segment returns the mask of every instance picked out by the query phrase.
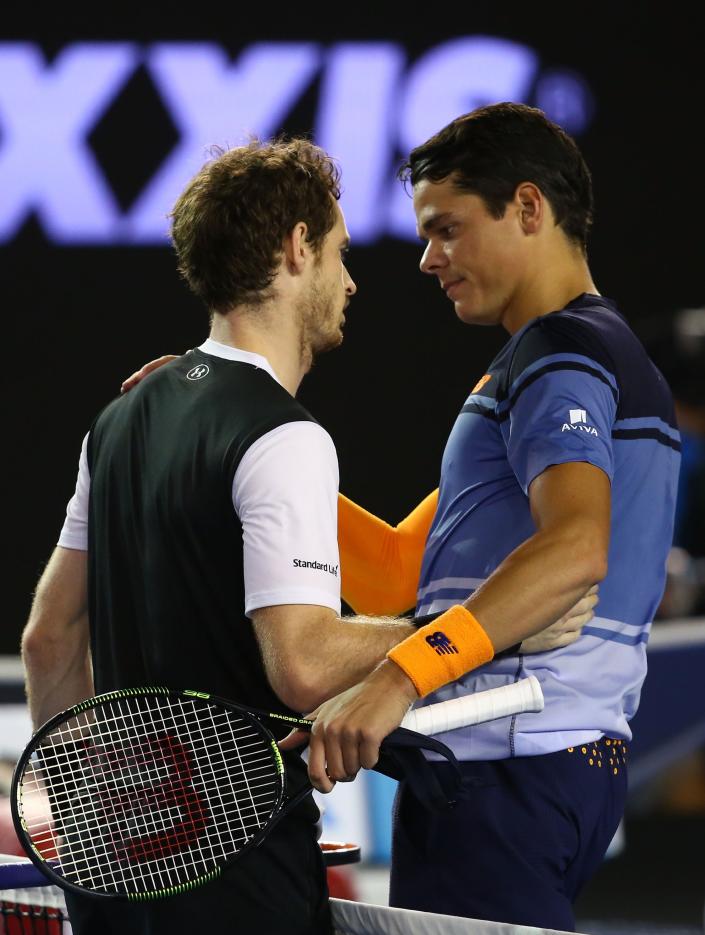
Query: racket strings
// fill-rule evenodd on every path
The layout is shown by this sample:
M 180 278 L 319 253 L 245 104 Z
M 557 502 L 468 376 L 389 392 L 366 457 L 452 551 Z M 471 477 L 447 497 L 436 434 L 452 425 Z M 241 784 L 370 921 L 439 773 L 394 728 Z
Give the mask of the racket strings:
M 109 702 L 76 716 L 50 734 L 28 763 L 22 781 L 21 799 L 24 822 L 33 845 L 45 859 L 58 861 L 58 872 L 72 883 L 111 892 L 143 892 L 170 888 L 208 872 L 242 848 L 264 826 L 281 799 L 281 783 L 275 756 L 259 730 L 240 714 L 190 699 L 152 695 Z
M 131 767 L 132 765 L 131 760 L 134 760 L 134 757 L 126 757 L 126 766 L 127 766 Z M 153 830 L 157 830 L 159 829 L 155 827 L 157 826 L 153 826 Z

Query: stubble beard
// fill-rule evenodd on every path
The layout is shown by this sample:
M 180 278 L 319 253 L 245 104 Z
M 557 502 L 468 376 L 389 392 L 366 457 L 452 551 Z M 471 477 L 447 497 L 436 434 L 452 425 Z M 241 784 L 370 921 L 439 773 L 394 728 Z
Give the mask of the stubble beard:
M 319 277 L 314 277 L 308 295 L 299 302 L 297 313 L 299 324 L 300 358 L 308 370 L 318 356 L 339 346 L 342 342 L 342 337 L 338 323 L 338 316 L 332 288 L 326 289 L 320 281 Z

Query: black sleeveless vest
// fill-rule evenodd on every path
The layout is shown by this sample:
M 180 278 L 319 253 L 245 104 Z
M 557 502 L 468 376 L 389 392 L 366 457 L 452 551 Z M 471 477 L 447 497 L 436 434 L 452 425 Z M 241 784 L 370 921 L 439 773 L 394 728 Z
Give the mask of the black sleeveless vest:
M 232 481 L 238 465 L 250 446 L 268 431 L 292 421 L 315 421 L 266 371 L 249 364 L 215 357 L 196 349 L 158 370 L 126 395 L 110 403 L 94 423 L 89 436 L 88 459 L 91 478 L 89 516 L 89 607 L 95 686 L 98 693 L 118 688 L 158 685 L 206 691 L 248 705 L 275 710 L 286 710 L 268 685 L 252 626 L 245 616 L 242 527 L 232 504 Z

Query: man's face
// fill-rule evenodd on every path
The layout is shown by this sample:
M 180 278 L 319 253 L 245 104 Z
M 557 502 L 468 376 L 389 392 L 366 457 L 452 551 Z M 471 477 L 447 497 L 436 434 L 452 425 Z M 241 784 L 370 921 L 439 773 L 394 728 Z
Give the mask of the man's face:
M 357 288 L 346 269 L 344 261 L 350 241 L 343 214 L 337 202 L 335 202 L 336 223 L 324 240 L 315 262 L 308 292 L 302 298 L 300 308 L 302 326 L 302 340 L 314 357 L 339 345 L 343 339 L 342 329 L 345 322 L 344 312 Z
M 504 216 L 500 219 L 493 218 L 479 195 L 459 191 L 449 178 L 438 183 L 422 180 L 414 188 L 414 203 L 418 233 L 427 243 L 420 264 L 422 272 L 437 276 L 439 283 L 453 303 L 458 317 L 465 322 L 479 324 L 501 324 L 513 298 L 526 264 L 526 243 L 517 216 L 517 205 L 508 203 Z

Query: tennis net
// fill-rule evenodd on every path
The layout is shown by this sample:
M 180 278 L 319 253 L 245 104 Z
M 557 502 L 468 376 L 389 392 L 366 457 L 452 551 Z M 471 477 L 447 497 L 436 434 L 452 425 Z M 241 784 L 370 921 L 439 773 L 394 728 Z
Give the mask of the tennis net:
M 456 917 L 378 906 L 338 899 L 330 899 L 336 935 L 565 935 L 554 931 L 500 923 L 463 919 Z M 72 935 L 62 891 L 54 886 L 35 886 L 4 888 L 5 881 L 15 884 L 23 878 L 22 867 L 18 868 L 18 858 L 0 855 L 0 935 Z M 27 861 L 27 882 L 36 880 L 37 870 Z

